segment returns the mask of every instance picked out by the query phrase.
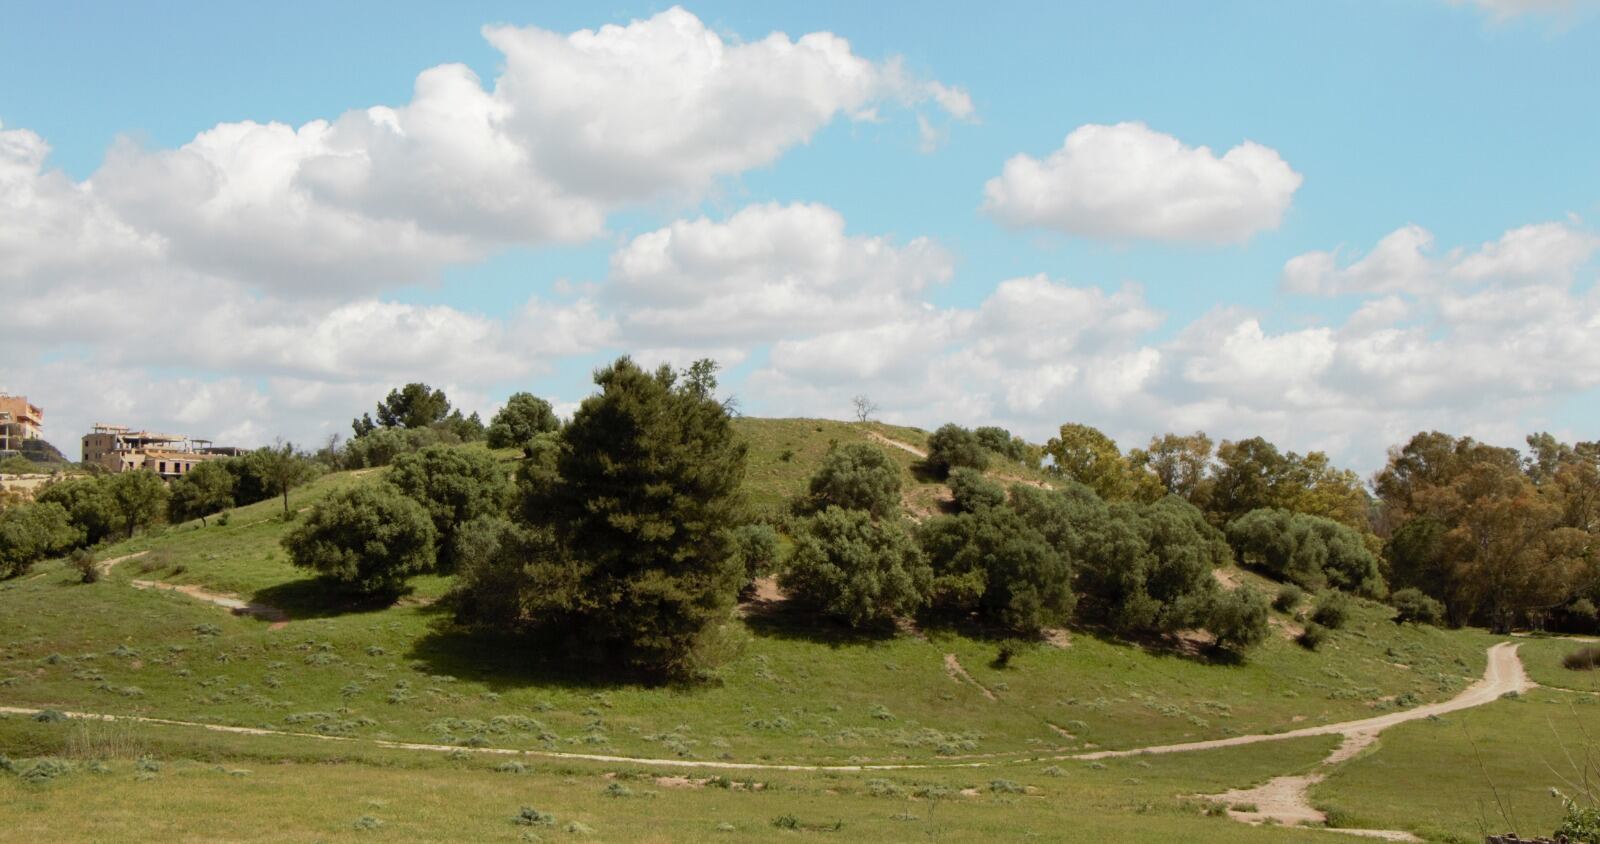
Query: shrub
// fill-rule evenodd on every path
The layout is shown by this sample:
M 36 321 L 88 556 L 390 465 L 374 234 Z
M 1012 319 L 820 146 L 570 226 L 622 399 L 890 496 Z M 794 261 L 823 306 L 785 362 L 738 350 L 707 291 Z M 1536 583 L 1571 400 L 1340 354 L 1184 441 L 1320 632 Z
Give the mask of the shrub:
M 221 461 L 206 461 L 194 465 L 188 472 L 171 482 L 169 489 L 171 494 L 168 504 L 168 517 L 170 522 L 179 523 L 198 517 L 206 525 L 206 518 L 212 514 L 233 506 L 235 477 Z
M 7 507 L 0 511 L 0 579 L 16 576 L 25 572 L 41 559 L 63 552 L 81 541 L 82 533 L 71 524 L 68 511 L 59 504 L 52 502 L 23 504 Z
M 747 579 L 751 580 L 771 573 L 777 564 L 779 553 L 779 539 L 776 530 L 770 525 L 758 523 L 737 526 L 731 532 L 732 553 L 742 565 Z
M 804 523 L 787 570 L 781 575 L 781 583 L 795 598 L 818 608 L 822 613 L 856 627 L 890 619 L 896 615 L 914 611 L 925 604 L 932 574 L 921 552 L 897 520 L 874 521 L 865 511 L 829 507 Z
M 57 504 L 67 511 L 69 521 L 75 530 L 83 534 L 79 542 L 90 545 L 97 544 L 111 535 L 117 523 L 116 506 L 108 491 L 107 483 L 108 477 L 87 477 L 52 482 L 39 491 L 35 498 L 35 504 Z
M 1343 593 L 1330 590 L 1322 595 L 1316 603 L 1311 617 L 1314 622 L 1330 629 L 1339 629 L 1343 627 L 1348 619 L 1350 611 L 1350 599 Z
M 80 548 L 74 550 L 69 557 L 70 563 L 75 570 L 79 572 L 81 582 L 87 584 L 98 582 L 100 575 L 100 567 L 95 554 L 90 549 Z
M 1007 429 L 994 426 L 983 426 L 975 429 L 974 434 L 981 446 L 1013 462 L 1034 467 L 1037 463 L 1037 458 L 1032 448 L 1020 437 L 1013 436 Z
M 927 467 L 941 477 L 947 476 L 952 469 L 964 467 L 982 471 L 988 468 L 989 453 L 972 431 L 952 423 L 941 426 L 929 437 L 928 444 L 929 453 L 926 461 Z
M 1072 569 L 1067 557 L 1008 507 L 986 507 L 975 512 L 933 518 L 918 531 L 918 539 L 932 566 L 933 579 L 930 597 L 934 610 L 954 616 L 976 613 L 983 621 L 1022 633 L 1035 633 L 1045 627 L 1059 626 L 1069 620 L 1077 602 L 1072 586 Z
M 1222 592 L 1216 599 L 1212 607 L 1207 627 L 1216 637 L 1218 647 L 1237 653 L 1242 653 L 1258 645 L 1265 640 L 1270 632 L 1268 603 L 1265 597 L 1250 587 L 1241 587 L 1233 590 Z
M 517 814 L 512 819 L 517 825 L 526 826 L 553 826 L 557 820 L 552 814 L 540 811 L 530 806 L 522 806 Z
M 1424 593 L 1419 589 L 1410 587 L 1395 591 L 1390 599 L 1397 612 L 1396 623 L 1404 623 L 1408 622 L 1422 624 L 1437 625 L 1443 620 L 1444 608 L 1442 603 Z
M 1328 586 L 1376 598 L 1382 597 L 1386 590 L 1378 561 L 1358 532 L 1334 520 L 1276 508 L 1260 508 L 1241 515 L 1226 526 L 1227 538 L 1244 564 L 1260 568 L 1277 578 L 1290 581 L 1309 589 L 1321 589 Z
M 311 569 L 360 593 L 373 594 L 396 591 L 409 576 L 431 569 L 435 562 L 436 531 L 425 509 L 387 483 L 358 486 L 333 495 L 316 505 L 306 519 L 282 539 L 295 566 Z
M 519 448 L 524 450 L 525 455 L 531 455 L 532 442 L 541 434 L 554 433 L 560 429 L 560 421 L 556 416 L 549 402 L 525 392 L 518 392 L 510 396 L 505 405 L 493 418 L 487 430 L 488 445 L 492 448 Z
M 504 514 L 511 490 L 509 476 L 491 454 L 476 448 L 450 448 L 442 446 L 431 446 L 418 452 L 398 456 L 387 477 L 400 491 L 422 506 L 432 521 L 437 537 L 436 553 L 439 569 L 446 571 L 454 570 L 457 553 L 455 545 L 457 527 L 481 517 Z
M 797 510 L 803 513 L 816 513 L 830 506 L 868 512 L 877 518 L 886 518 L 899 512 L 901 504 L 901 470 L 882 449 L 862 442 L 833 449 L 824 458 L 821 465 L 809 481 L 808 496 L 798 503 Z
M 1330 634 L 1327 628 L 1315 622 L 1306 623 L 1303 631 L 1296 641 L 1308 650 L 1317 650 Z
M 1273 608 L 1284 613 L 1292 612 L 1304 598 L 1305 594 L 1301 588 L 1293 584 L 1285 584 L 1279 589 L 1272 603 Z
M 1592 647 L 1585 647 L 1569 653 L 1564 657 L 1562 663 L 1564 667 L 1570 670 L 1592 670 L 1600 665 L 1600 648 Z
M 1125 633 L 1163 633 L 1203 624 L 1217 586 L 1212 570 L 1229 559 L 1226 542 L 1195 507 L 1172 495 L 1147 505 L 1125 502 L 1109 506 L 1088 487 L 1078 483 L 1068 483 L 1064 489 L 1044 490 L 1020 484 L 1011 490 L 1012 508 L 1072 564 L 1081 601 L 1080 612 Z
M 961 512 L 974 512 L 986 508 L 1002 506 L 1006 501 L 1006 492 L 1000 485 L 986 479 L 981 472 L 970 468 L 963 467 L 951 470 L 947 482 L 952 491 L 956 509 Z

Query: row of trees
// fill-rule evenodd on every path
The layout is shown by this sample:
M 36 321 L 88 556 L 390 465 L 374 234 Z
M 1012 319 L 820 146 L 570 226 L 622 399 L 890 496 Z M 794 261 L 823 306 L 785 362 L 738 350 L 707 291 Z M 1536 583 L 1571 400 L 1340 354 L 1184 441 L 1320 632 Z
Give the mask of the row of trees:
M 1038 451 L 1036 466 L 1086 485 L 1106 501 L 1153 502 L 1165 496 L 1178 496 L 1203 512 L 1210 523 L 1225 530 L 1247 564 L 1312 588 L 1328 585 L 1375 597 L 1397 590 L 1413 590 L 1441 605 L 1450 624 L 1479 623 L 1503 630 L 1520 623 L 1591 629 L 1600 611 L 1600 442 L 1563 443 L 1545 432 L 1528 437 L 1525 452 L 1437 432 L 1422 432 L 1391 452 L 1387 465 L 1366 485 L 1355 472 L 1334 466 L 1325 453 L 1282 451 L 1260 436 L 1216 444 L 1203 432 L 1154 436 L 1145 447 L 1122 452 L 1114 441 L 1089 425 L 1067 424 Z M 945 425 L 931 440 L 930 466 L 983 466 L 995 451 L 978 447 L 978 433 Z
M 1014 440 L 999 429 L 980 440 L 977 433 L 946 425 L 930 438 L 929 468 L 945 473 L 954 496 L 953 511 L 911 528 L 900 515 L 900 469 L 879 450 L 866 444 L 844 446 L 828 454 L 795 509 L 800 515 L 794 553 L 780 580 L 793 597 L 850 626 L 881 625 L 898 616 L 920 614 L 927 622 L 976 623 L 1007 633 L 1029 635 L 1082 618 L 1129 636 L 1157 635 L 1200 626 L 1211 630 L 1222 647 L 1241 652 L 1262 640 L 1267 632 L 1267 599 L 1251 590 L 1221 591 L 1211 571 L 1232 557 L 1225 539 L 1194 506 L 1172 495 L 1149 502 L 1108 502 L 1082 483 L 1058 491 L 1018 483 L 1008 491 L 982 476 L 991 461 L 1016 459 L 1001 448 Z

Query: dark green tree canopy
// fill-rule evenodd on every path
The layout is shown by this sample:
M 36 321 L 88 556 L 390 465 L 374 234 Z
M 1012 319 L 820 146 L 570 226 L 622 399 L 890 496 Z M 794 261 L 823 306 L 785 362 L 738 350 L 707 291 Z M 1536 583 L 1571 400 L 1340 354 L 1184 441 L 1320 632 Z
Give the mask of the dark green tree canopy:
M 973 512 L 984 509 L 1002 506 L 1006 503 L 1006 491 L 998 484 L 986 479 L 982 473 L 973 469 L 962 467 L 951 471 L 947 480 L 953 496 L 956 509 L 960 512 Z
M 36 496 L 37 503 L 57 503 L 67 512 L 71 523 L 83 536 L 83 542 L 92 546 L 108 538 L 120 527 L 116 503 L 110 495 L 107 483 L 109 476 L 70 479 L 53 482 L 45 486 Z
M 314 506 L 308 516 L 282 539 L 294 565 L 310 569 L 356 593 L 379 594 L 397 591 L 409 576 L 432 569 L 435 562 L 436 531 L 425 509 L 388 483 L 366 484 L 338 492 Z
M 170 485 L 169 520 L 176 523 L 199 517 L 203 524 L 209 515 L 231 507 L 234 503 L 234 476 L 220 461 L 207 461 L 196 464 L 184 475 L 172 481 Z
M 549 402 L 526 392 L 518 392 L 510 396 L 505 405 L 493 418 L 487 432 L 488 443 L 491 448 L 521 448 L 528 454 L 535 438 L 542 434 L 552 433 L 560 430 L 560 423 Z
M 72 523 L 65 507 L 55 502 L 19 504 L 0 509 L 0 580 L 24 573 L 36 562 L 69 550 L 82 542 L 83 535 Z
M 817 512 L 830 506 L 865 511 L 878 518 L 887 518 L 898 513 L 901 506 L 901 468 L 881 449 L 865 443 L 854 443 L 833 449 L 827 454 L 809 483 L 809 494 L 801 503 L 802 512 Z
M 865 511 L 829 506 L 805 522 L 789 564 L 779 581 L 794 599 L 816 608 L 820 613 L 855 627 L 879 624 L 921 608 L 926 600 L 931 574 L 921 552 L 897 519 L 874 519 Z
M 948 422 L 929 436 L 926 463 L 930 470 L 944 478 L 953 468 L 966 467 L 982 471 L 988 468 L 990 453 L 972 430 Z
M 169 495 L 166 485 L 155 473 L 143 470 L 119 472 L 105 479 L 106 490 L 112 502 L 118 525 L 128 537 L 132 537 L 138 528 L 148 528 L 166 515 Z
M 729 546 L 729 532 L 744 509 L 739 487 L 744 475 L 746 447 L 734 430 L 726 408 L 709 395 L 702 382 L 681 382 L 668 366 L 647 373 L 626 356 L 595 373 L 600 392 L 584 401 L 565 430 L 538 507 L 524 507 L 525 514 L 548 525 L 566 548 L 564 589 L 552 591 L 551 618 L 566 618 L 579 633 L 623 663 L 644 671 L 672 674 L 690 669 L 693 649 L 706 629 L 721 618 L 741 584 L 741 565 Z
M 356 437 L 363 437 L 379 428 L 400 428 L 413 429 L 430 427 L 447 421 L 451 413 L 451 404 L 443 391 L 417 381 L 393 390 L 376 407 L 376 422 L 368 414 L 353 420 L 352 427 Z
M 1065 625 L 1070 619 L 1076 604 L 1071 565 L 1063 551 L 1051 545 L 1017 513 L 1003 505 L 991 505 L 957 515 L 936 517 L 922 526 L 918 537 L 933 570 L 932 602 L 935 609 L 950 615 L 976 614 L 984 622 L 1022 633 L 1036 633 L 1044 628 Z
M 457 527 L 482 517 L 504 515 L 511 491 L 509 473 L 487 452 L 475 447 L 432 446 L 415 453 L 401 455 L 393 463 L 388 478 L 400 491 L 419 503 L 428 514 L 438 535 L 439 546 L 438 561 L 442 570 L 451 570 L 455 561 L 454 539 Z
M 1277 508 L 1262 508 L 1245 514 L 1229 523 L 1227 530 L 1228 540 L 1244 564 L 1258 567 L 1275 577 L 1316 591 L 1328 586 L 1375 598 L 1387 593 L 1378 559 L 1366 546 L 1360 534 L 1348 527 L 1333 520 Z

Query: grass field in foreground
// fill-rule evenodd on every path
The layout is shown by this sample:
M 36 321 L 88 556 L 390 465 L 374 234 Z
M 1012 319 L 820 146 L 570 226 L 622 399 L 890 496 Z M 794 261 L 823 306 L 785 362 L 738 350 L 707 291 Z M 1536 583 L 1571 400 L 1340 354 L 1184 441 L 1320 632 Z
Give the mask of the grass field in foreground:
M 521 770 L 498 758 L 336 748 L 305 740 L 219 736 L 167 728 L 75 723 L 44 724 L 0 718 L 0 744 L 67 761 L 71 769 L 36 782 L 0 775 L 0 805 L 6 806 L 6 834 L 19 840 L 306 841 L 579 841 L 771 841 L 822 837 L 837 841 L 1304 842 L 1323 840 L 1319 832 L 1254 829 L 1202 813 L 1201 804 L 1184 796 L 1254 784 L 1287 770 L 1304 769 L 1330 750 L 1332 738 L 1307 739 L 1203 753 L 1078 763 L 1011 765 L 990 769 L 871 774 L 783 773 L 733 774 L 728 788 L 700 781 L 712 773 L 685 772 L 687 781 L 627 767 L 528 760 Z M 525 826 L 515 821 L 523 805 L 554 816 L 554 824 Z M 793 817 L 803 829 L 784 830 L 773 823 Z M 31 759 L 12 762 L 24 770 L 35 764 Z
M 1324 783 L 1312 789 L 1313 804 L 1328 810 L 1339 825 L 1409 830 L 1433 841 L 1481 842 L 1484 832 L 1516 831 L 1524 837 L 1550 834 L 1559 822 L 1562 806 L 1549 792 L 1553 786 L 1573 794 L 1562 778 L 1581 781 L 1583 775 L 1571 768 L 1571 761 L 1582 763 L 1585 748 L 1600 758 L 1600 697 L 1541 689 L 1482 707 L 1404 724 L 1383 733 L 1378 748 L 1338 768 Z

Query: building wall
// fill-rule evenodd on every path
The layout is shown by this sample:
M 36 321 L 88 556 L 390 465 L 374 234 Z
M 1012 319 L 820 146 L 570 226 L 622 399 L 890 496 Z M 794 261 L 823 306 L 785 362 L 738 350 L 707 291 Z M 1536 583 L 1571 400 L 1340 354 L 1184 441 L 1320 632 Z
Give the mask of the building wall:
M 30 404 L 25 397 L 20 396 L 0 395 L 0 413 L 9 414 L 12 421 L 21 427 L 22 437 L 30 439 L 42 437 L 43 411 L 40 407 Z

